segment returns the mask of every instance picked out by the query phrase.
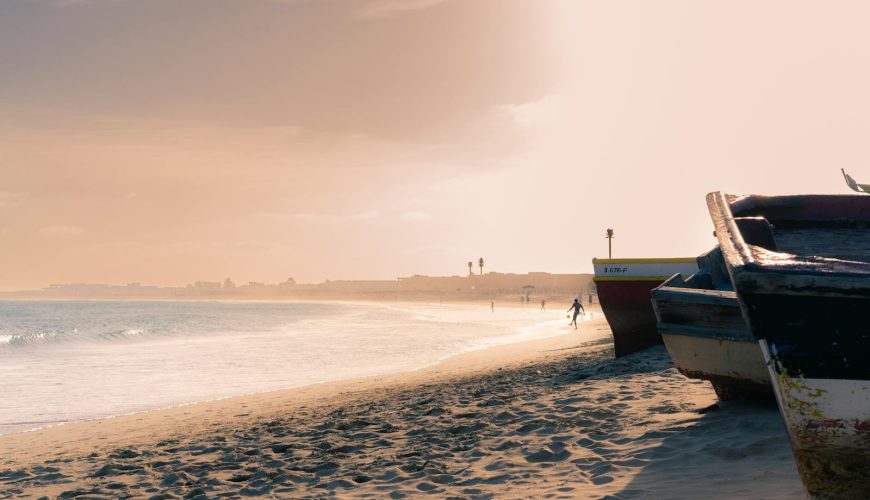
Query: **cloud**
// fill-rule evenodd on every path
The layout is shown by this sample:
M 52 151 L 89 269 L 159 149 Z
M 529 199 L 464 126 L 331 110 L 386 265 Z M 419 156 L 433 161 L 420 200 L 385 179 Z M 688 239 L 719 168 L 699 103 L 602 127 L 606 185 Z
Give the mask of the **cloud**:
M 229 254 L 243 254 L 247 252 L 262 252 L 285 248 L 285 246 L 276 242 L 259 240 L 223 240 L 201 241 L 186 240 L 182 241 L 164 243 L 156 247 L 162 253 L 191 253 L 214 252 Z M 129 246 L 139 245 L 139 243 L 132 242 Z M 119 245 L 125 245 L 124 242 Z
M 376 210 L 371 210 L 344 217 L 344 220 L 349 221 L 354 221 L 371 220 L 380 217 L 380 212 Z
M 421 211 L 409 211 L 402 214 L 399 218 L 399 220 L 407 222 L 411 222 L 422 221 L 431 219 L 431 215 L 427 212 Z
M 449 0 L 370 0 L 363 3 L 356 13 L 359 18 L 381 18 L 406 12 L 426 9 Z M 76 7 L 128 2 L 132 0 L 28 0 L 32 3 L 37 3 L 53 5 L 59 7 Z M 265 2 L 279 4 L 296 4 L 313 3 L 317 0 L 262 0 Z
M 263 218 L 280 220 L 293 219 L 306 222 L 317 223 L 327 223 L 336 224 L 354 222 L 373 221 L 381 218 L 386 215 L 391 217 L 397 212 L 392 209 L 388 209 L 386 214 L 380 210 L 370 210 L 356 213 L 346 214 L 301 213 L 285 214 L 270 212 L 262 212 L 255 214 L 259 217 Z M 404 222 L 415 222 L 429 220 L 433 217 L 429 212 L 418 210 L 409 210 L 398 215 L 397 220 Z
M 501 105 L 496 107 L 497 111 L 507 115 L 511 119 L 513 123 L 520 127 L 527 128 L 546 125 L 551 122 L 557 115 L 560 105 L 566 104 L 560 101 L 559 97 L 553 94 L 549 94 L 538 100 L 517 104 Z
M 62 8 L 69 7 L 73 7 L 88 6 L 100 4 L 119 3 L 129 0 L 31 0 L 32 3 L 45 4 L 51 5 Z
M 321 223 L 341 223 L 365 221 L 369 221 L 379 218 L 382 213 L 378 210 L 370 210 L 361 212 L 348 214 L 298 213 L 287 214 L 272 212 L 262 212 L 255 214 L 259 217 L 269 219 L 283 220 L 286 219 L 293 219 L 306 222 Z
M 365 18 L 382 18 L 406 12 L 426 9 L 445 2 L 446 0 L 372 0 L 364 5 L 357 13 L 358 17 Z
M 39 235 L 47 238 L 60 238 L 77 236 L 83 234 L 84 231 L 82 227 L 67 225 L 52 225 L 41 228 L 37 232 Z
M 17 206 L 21 201 L 23 197 L 21 194 L 4 191 L 0 191 L 0 209 L 5 208 Z

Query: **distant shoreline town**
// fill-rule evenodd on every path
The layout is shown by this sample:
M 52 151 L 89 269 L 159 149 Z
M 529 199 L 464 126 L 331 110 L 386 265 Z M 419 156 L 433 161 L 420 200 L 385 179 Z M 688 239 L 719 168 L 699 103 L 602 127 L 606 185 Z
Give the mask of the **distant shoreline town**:
M 315 284 L 299 284 L 292 278 L 273 284 L 254 282 L 238 285 L 228 278 L 222 281 L 199 281 L 180 287 L 165 287 L 134 282 L 123 285 L 80 283 L 53 284 L 39 290 L 0 292 L 0 299 L 80 299 L 84 300 L 115 299 L 233 299 L 238 300 L 289 299 L 340 300 L 444 300 L 448 301 L 511 300 L 527 302 L 574 297 L 579 293 L 585 295 L 596 294 L 591 274 L 554 274 L 543 272 L 532 272 L 524 274 L 490 272 L 485 274 L 471 274 L 467 276 L 448 276 L 438 277 L 417 275 L 389 280 L 329 280 Z

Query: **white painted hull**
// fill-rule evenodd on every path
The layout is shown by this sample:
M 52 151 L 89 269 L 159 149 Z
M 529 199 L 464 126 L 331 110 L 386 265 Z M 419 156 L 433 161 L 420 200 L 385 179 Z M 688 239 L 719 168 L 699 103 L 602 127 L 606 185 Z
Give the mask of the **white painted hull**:
M 870 490 L 870 380 L 830 379 L 806 378 L 789 374 L 775 358 L 775 346 L 769 347 L 765 340 L 760 340 L 761 349 L 768 367 L 777 401 L 791 440 L 797 464 L 805 485 L 812 496 L 822 498 L 864 498 L 866 492 Z
M 761 350 L 755 341 L 722 340 L 708 337 L 673 334 L 661 332 L 664 342 L 672 360 L 679 371 L 688 377 L 709 380 L 713 385 L 721 399 L 750 398 L 755 399 L 759 398 L 763 399 L 772 397 L 770 379 Z

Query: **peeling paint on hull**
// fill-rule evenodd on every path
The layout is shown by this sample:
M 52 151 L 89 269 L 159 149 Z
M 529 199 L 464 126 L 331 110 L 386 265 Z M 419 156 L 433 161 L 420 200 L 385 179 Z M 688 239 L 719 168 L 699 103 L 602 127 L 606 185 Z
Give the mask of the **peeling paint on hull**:
M 805 378 L 800 376 L 792 376 L 777 356 L 776 347 L 761 339 L 760 343 L 768 365 L 777 401 L 790 437 L 796 462 L 804 484 L 809 494 L 814 498 L 847 498 L 864 499 L 870 497 L 870 381 L 862 380 Z

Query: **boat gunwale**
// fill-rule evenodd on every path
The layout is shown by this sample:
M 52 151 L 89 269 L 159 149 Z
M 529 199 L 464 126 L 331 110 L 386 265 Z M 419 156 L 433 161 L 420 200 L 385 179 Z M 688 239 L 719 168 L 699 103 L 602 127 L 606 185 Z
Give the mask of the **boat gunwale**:
M 718 341 L 723 340 L 742 342 L 757 342 L 748 329 L 740 329 L 686 325 L 679 324 L 662 321 L 660 308 L 660 303 L 672 302 L 702 304 L 721 307 L 732 307 L 739 310 L 740 306 L 737 297 L 736 292 L 729 290 L 705 289 L 679 285 L 687 283 L 679 274 L 675 274 L 661 285 L 652 290 L 651 297 L 657 321 L 657 328 L 661 335 L 677 335 L 701 338 Z
M 735 284 L 748 285 L 754 290 L 763 293 L 805 294 L 858 295 L 864 296 L 870 293 L 870 262 L 854 261 L 823 257 L 799 255 L 783 252 L 773 251 L 747 243 L 735 220 L 734 210 L 744 211 L 757 208 L 759 199 L 790 199 L 835 196 L 855 199 L 856 195 L 797 195 L 777 197 L 768 197 L 724 194 L 719 191 L 707 194 L 707 204 L 714 225 L 716 237 Z
M 692 302 L 725 305 L 729 302 L 737 300 L 736 292 L 729 290 L 724 290 L 697 288 L 676 286 L 666 283 L 652 290 L 652 295 L 655 300 L 672 296 L 692 296 Z M 735 301 L 733 307 L 739 307 Z

